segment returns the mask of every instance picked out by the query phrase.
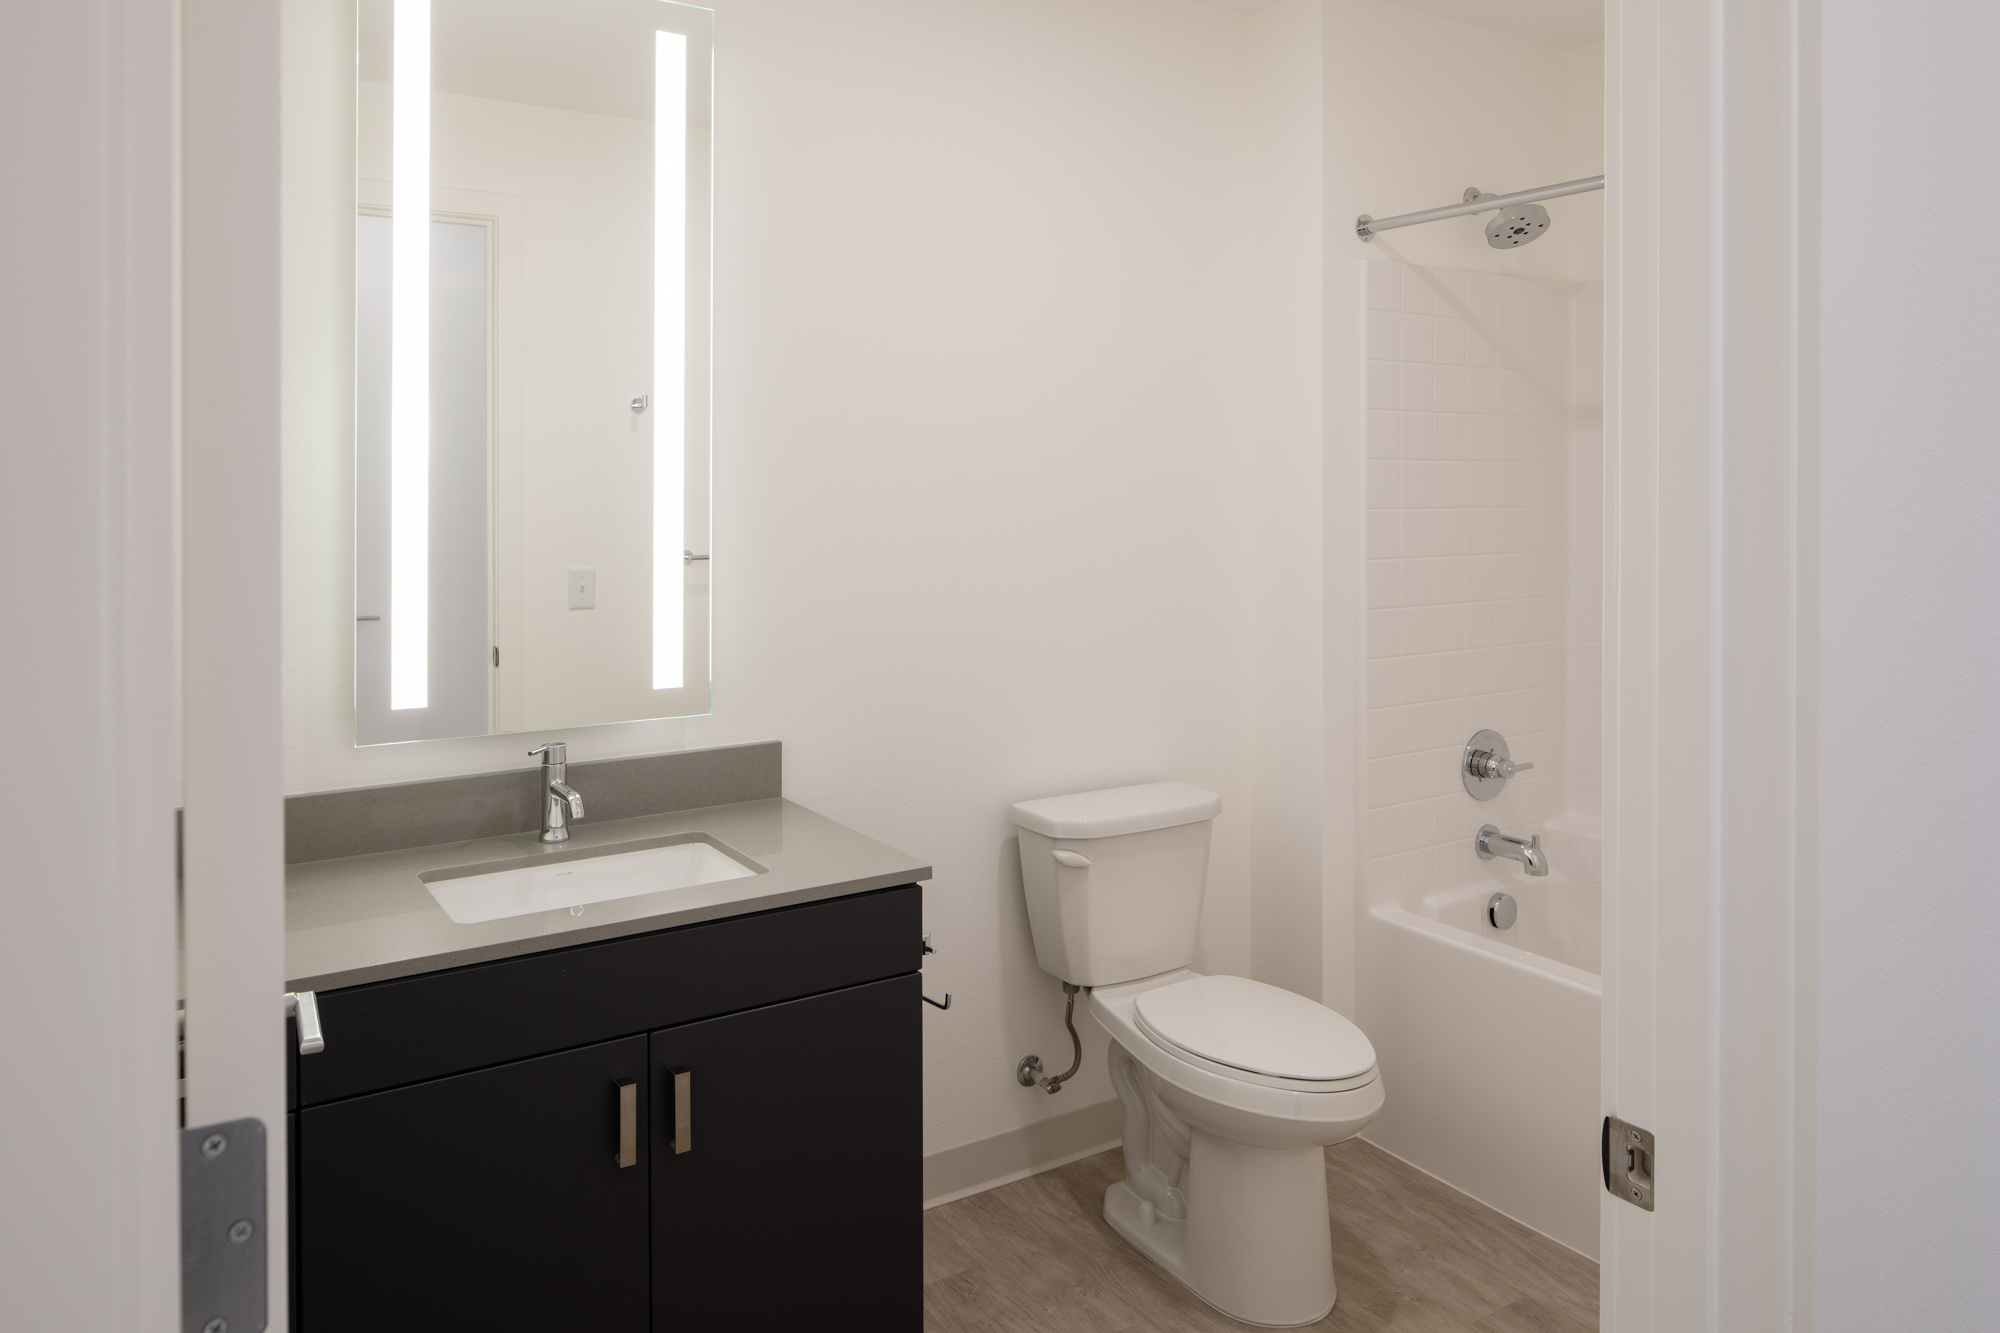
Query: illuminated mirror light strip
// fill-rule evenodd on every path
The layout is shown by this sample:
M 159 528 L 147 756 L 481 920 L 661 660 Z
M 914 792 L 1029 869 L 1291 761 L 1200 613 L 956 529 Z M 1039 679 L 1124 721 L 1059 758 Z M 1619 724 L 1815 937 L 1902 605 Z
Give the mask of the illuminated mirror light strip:
M 421 709 L 428 705 L 430 405 L 431 0 L 395 0 L 393 38 L 390 449 L 390 710 Z
M 654 176 L 654 245 L 653 578 L 653 689 L 674 689 L 683 686 L 684 623 L 686 356 L 686 246 L 688 43 L 684 34 L 657 32 Z

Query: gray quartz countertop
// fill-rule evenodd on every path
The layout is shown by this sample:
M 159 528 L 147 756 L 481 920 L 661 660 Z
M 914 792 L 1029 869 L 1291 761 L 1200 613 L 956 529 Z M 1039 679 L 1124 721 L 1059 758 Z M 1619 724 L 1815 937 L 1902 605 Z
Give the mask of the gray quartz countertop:
M 290 990 L 329 990 L 873 890 L 931 878 L 932 868 L 909 856 L 781 797 L 574 826 L 569 843 L 545 846 L 532 832 L 294 864 L 286 869 L 286 973 Z M 424 872 L 661 838 L 702 832 L 764 866 L 765 872 L 750 877 L 472 924 L 455 924 L 418 876 Z

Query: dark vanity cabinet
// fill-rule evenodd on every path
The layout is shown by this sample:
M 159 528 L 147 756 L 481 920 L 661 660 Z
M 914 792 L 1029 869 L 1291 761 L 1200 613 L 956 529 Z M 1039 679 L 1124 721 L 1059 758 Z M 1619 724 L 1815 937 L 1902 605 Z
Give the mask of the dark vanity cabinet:
M 327 1049 L 296 1060 L 294 1306 L 302 1333 L 486 1331 L 773 1329 L 822 1323 L 835 1311 L 864 1312 L 870 1328 L 920 1329 L 920 902 L 914 885 L 399 980 L 319 993 Z
M 832 1310 L 880 1312 L 882 1328 L 921 1328 L 920 1230 L 921 1190 L 918 1062 L 902 1053 L 919 1038 L 920 982 L 907 976 L 651 1033 L 653 1086 L 672 1099 L 677 1083 L 691 1085 L 692 1139 L 680 1152 L 678 1105 L 655 1114 L 651 1168 L 654 1329 L 785 1329 L 820 1325 Z
M 593 1328 L 645 1328 L 649 1303 L 648 1192 L 644 1171 L 616 1165 L 619 1083 L 642 1084 L 648 1040 L 642 1035 L 306 1109 L 301 1115 L 301 1300 L 306 1328 L 566 1328 L 584 1310 Z

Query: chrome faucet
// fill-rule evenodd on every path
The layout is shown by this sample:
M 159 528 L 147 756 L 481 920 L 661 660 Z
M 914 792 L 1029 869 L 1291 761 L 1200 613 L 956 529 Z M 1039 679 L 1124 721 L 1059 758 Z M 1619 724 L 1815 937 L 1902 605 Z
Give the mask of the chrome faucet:
M 1501 832 L 1496 826 L 1488 824 L 1481 827 L 1476 836 L 1476 852 L 1483 861 L 1503 857 L 1520 861 L 1529 877 L 1540 877 L 1549 875 L 1548 858 L 1539 846 L 1539 834 L 1535 834 L 1524 840 Z
M 581 795 L 566 783 L 566 743 L 551 742 L 530 751 L 530 756 L 543 755 L 543 824 L 539 840 L 545 843 L 560 843 L 569 839 L 568 820 L 585 818 L 585 810 Z

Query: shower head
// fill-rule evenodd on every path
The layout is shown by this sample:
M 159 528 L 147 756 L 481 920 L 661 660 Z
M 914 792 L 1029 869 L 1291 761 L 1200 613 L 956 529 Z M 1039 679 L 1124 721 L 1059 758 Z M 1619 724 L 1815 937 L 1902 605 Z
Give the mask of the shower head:
M 1488 222 L 1485 231 L 1489 246 L 1498 249 L 1516 248 L 1538 239 L 1548 228 L 1551 215 L 1537 202 L 1520 202 L 1505 205 L 1493 204 L 1497 209 L 1496 215 Z M 1473 186 L 1466 189 L 1462 197 L 1465 205 L 1470 205 L 1501 198 Z
M 1499 210 L 1486 226 L 1485 232 L 1489 246 L 1496 248 L 1513 248 L 1530 243 L 1540 237 L 1550 225 L 1550 214 L 1540 203 L 1522 203 L 1508 206 Z

